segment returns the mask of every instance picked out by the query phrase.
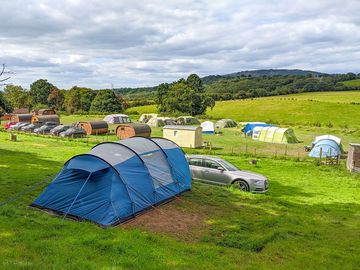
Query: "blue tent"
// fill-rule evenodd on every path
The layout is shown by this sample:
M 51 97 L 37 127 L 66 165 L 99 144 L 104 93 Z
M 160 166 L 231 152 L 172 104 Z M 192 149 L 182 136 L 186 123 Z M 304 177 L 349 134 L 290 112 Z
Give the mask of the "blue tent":
M 191 176 L 188 164 L 181 148 L 171 141 L 161 138 L 152 138 L 134 137 L 129 139 L 113 142 L 109 142 L 98 144 L 88 153 L 75 156 L 66 162 L 63 169 L 42 194 L 35 199 L 31 206 L 49 210 L 59 214 L 79 219 L 89 220 L 106 227 L 111 225 L 115 225 L 133 217 L 138 213 L 170 199 L 183 192 L 191 189 Z
M 340 145 L 336 142 L 334 140 L 328 139 L 323 139 L 316 142 L 313 147 L 309 154 L 310 157 L 320 158 L 320 151 L 322 157 L 335 157 L 342 154 L 342 150 L 341 145 Z
M 247 135 L 252 136 L 253 129 L 256 127 L 270 127 L 274 125 L 263 123 L 249 123 L 247 124 L 246 124 L 243 130 L 244 134 Z

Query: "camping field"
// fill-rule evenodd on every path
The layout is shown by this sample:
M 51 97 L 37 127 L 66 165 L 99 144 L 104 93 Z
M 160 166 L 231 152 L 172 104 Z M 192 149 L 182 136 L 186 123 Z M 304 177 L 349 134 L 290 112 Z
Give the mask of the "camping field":
M 251 99 L 226 101 L 221 101 L 217 102 L 213 110 L 208 110 L 207 115 L 214 119 L 231 118 L 237 121 L 262 121 L 277 124 L 295 126 L 295 125 L 308 126 L 330 126 L 350 128 L 360 128 L 360 91 L 347 91 L 345 92 L 328 92 L 308 93 L 271 97 Z M 129 109 L 130 112 L 147 113 L 155 112 L 157 108 L 153 105 L 137 107 Z
M 333 167 L 318 166 L 313 160 L 298 161 L 284 158 L 261 158 L 257 166 L 250 165 L 248 155 L 223 156 L 242 168 L 259 172 L 269 177 L 271 185 L 268 194 L 245 194 L 233 189 L 194 183 L 192 190 L 171 202 L 147 213 L 127 224 L 105 230 L 89 222 L 78 222 L 50 215 L 28 206 L 47 184 L 42 184 L 18 199 L 0 207 L 0 269 L 165 269 L 295 269 L 354 269 L 359 265 L 360 239 L 360 203 L 360 178 L 349 174 L 342 165 Z M 9 142 L 8 133 L 0 132 L 0 197 L 2 202 L 45 178 L 49 180 L 62 168 L 63 163 L 74 155 L 88 151 L 92 146 L 92 142 L 64 141 L 20 134 L 17 142 Z

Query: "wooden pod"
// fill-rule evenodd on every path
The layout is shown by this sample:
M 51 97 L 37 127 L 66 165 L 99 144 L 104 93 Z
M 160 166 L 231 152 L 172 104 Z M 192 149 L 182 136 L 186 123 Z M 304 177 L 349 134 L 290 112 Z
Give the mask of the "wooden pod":
M 103 121 L 89 121 L 85 122 L 78 122 L 77 126 L 85 130 L 88 136 L 89 135 L 95 135 L 108 133 L 108 131 L 109 131 L 107 122 Z
M 151 129 L 149 125 L 145 124 L 141 124 L 129 123 L 131 124 L 126 124 L 118 125 L 116 128 L 116 134 L 119 139 L 124 139 L 134 137 L 134 136 L 149 137 L 151 136 Z
M 37 111 L 37 115 L 55 115 L 56 113 L 57 112 L 53 109 L 41 109 Z
M 54 114 L 56 115 L 33 115 L 31 119 L 31 123 L 37 123 L 54 122 L 60 124 L 60 120 L 58 115 Z
M 14 122 L 31 122 L 32 120 L 32 114 L 15 114 L 11 116 L 11 120 L 9 121 Z

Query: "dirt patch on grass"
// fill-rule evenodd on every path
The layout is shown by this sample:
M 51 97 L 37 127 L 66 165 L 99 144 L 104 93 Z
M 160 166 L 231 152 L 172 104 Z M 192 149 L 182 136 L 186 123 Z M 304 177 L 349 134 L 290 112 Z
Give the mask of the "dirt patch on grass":
M 185 208 L 191 205 L 190 204 L 185 207 L 181 201 L 176 200 L 163 205 L 159 206 L 139 216 L 122 226 L 124 227 L 144 229 L 148 231 L 170 235 L 182 240 L 191 241 L 197 241 L 201 237 L 202 233 L 206 227 L 205 219 L 206 215 L 200 212 L 189 211 Z

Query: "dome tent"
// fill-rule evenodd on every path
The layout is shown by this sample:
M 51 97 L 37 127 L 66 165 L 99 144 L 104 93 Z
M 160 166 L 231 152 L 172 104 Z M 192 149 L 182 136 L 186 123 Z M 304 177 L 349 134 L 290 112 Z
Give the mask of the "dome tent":
M 109 124 L 116 124 L 131 123 L 131 121 L 128 115 L 122 114 L 112 114 L 104 117 L 103 121 L 107 122 Z
M 341 142 L 341 139 L 335 136 L 331 135 L 324 135 L 320 136 L 317 136 L 312 144 L 313 146 L 309 154 L 310 157 L 320 158 L 321 157 L 335 157 L 339 156 L 343 154 L 343 150 Z
M 207 134 L 214 134 L 215 132 L 214 127 L 214 123 L 210 121 L 206 121 L 200 124 L 202 125 L 200 125 L 202 128 L 202 133 Z
M 181 148 L 171 141 L 161 138 L 150 138 L 134 137 L 116 142 L 109 142 L 98 144 L 88 153 L 75 156 L 66 162 L 61 172 L 39 197 L 35 199 L 31 206 L 49 210 L 59 214 L 67 215 L 79 219 L 89 220 L 106 227 L 120 223 L 153 206 L 170 199 L 183 192 L 191 189 L 191 177 L 188 164 Z
M 218 121 L 217 121 L 215 125 L 216 128 L 226 128 L 237 127 L 237 123 L 234 120 L 230 119 L 222 119 Z
M 175 125 L 176 123 L 173 119 L 166 117 L 152 117 L 147 121 L 147 125 L 149 125 L 151 127 L 162 127 L 166 125 Z

